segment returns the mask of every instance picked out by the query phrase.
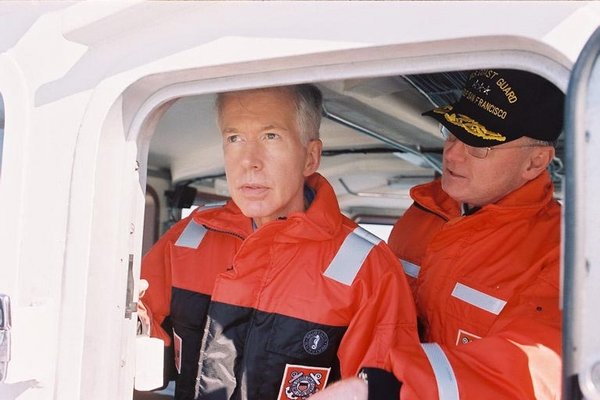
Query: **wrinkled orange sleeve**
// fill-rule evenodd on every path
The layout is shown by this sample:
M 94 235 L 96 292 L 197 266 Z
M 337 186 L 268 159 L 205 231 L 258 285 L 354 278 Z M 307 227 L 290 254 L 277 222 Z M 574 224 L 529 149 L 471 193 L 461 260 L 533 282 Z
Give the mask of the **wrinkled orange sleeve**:
M 358 277 L 362 299 L 359 307 L 350 324 L 338 351 L 341 364 L 342 377 L 355 376 L 361 367 L 374 367 L 391 371 L 391 365 L 388 358 L 389 350 L 397 343 L 413 346 L 420 346 L 416 326 L 416 313 L 413 299 L 401 266 L 397 259 L 383 242 L 372 251 L 366 262 L 372 265 L 363 265 L 361 272 Z M 372 268 L 374 265 L 385 266 Z

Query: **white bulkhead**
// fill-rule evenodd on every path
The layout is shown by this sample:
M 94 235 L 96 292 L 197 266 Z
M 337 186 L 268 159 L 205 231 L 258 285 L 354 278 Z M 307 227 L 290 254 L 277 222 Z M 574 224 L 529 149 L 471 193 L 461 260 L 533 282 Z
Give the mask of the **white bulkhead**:
M 4 106 L 4 131 L 0 144 L 0 293 L 11 297 L 11 351 L 4 383 L 0 383 L 0 399 L 131 399 L 134 384 L 137 286 L 141 256 L 148 149 L 155 126 L 173 99 L 240 88 L 300 82 L 313 82 L 478 68 L 487 66 L 524 68 L 540 74 L 566 91 L 571 70 L 583 46 L 600 22 L 600 7 L 592 2 L 261 2 L 127 1 L 111 2 L 0 2 L 0 92 Z

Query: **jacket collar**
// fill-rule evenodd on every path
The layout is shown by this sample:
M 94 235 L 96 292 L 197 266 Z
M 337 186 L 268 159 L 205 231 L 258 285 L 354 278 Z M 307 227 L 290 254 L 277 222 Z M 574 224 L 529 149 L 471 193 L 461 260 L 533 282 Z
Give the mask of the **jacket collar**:
M 497 202 L 483 206 L 480 210 L 471 214 L 477 214 L 484 210 L 508 211 L 513 212 L 517 210 L 523 210 L 531 209 L 536 210 L 550 202 L 553 198 L 554 188 L 549 173 L 545 170 L 542 174 L 504 197 Z M 462 212 L 461 205 L 446 194 L 441 187 L 441 179 L 411 188 L 410 194 L 414 201 L 425 208 L 448 219 L 460 216 Z
M 273 229 L 269 228 L 269 232 L 275 230 L 278 241 L 293 242 L 300 240 L 325 240 L 331 238 L 341 227 L 343 219 L 333 188 L 325 178 L 316 172 L 306 179 L 306 184 L 315 191 L 315 197 L 310 206 L 305 212 L 292 213 L 284 220 L 273 221 L 264 225 L 256 232 L 259 232 L 273 224 L 279 224 L 277 228 L 273 225 Z M 194 212 L 194 221 L 216 230 L 232 233 L 243 238 L 247 237 L 253 233 L 252 220 L 244 215 L 236 204 L 231 199 L 222 207 Z

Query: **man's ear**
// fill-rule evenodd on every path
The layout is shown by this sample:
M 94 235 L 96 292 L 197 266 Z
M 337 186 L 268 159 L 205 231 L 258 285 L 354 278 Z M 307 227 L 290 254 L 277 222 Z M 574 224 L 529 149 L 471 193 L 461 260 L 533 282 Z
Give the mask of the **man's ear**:
M 554 147 L 550 146 L 539 146 L 541 147 L 536 147 L 531 151 L 526 168 L 523 174 L 524 178 L 528 180 L 534 179 L 542 173 L 547 167 L 553 159 L 555 155 L 555 151 Z
M 315 139 L 310 141 L 307 145 L 307 153 L 305 166 L 304 171 L 304 176 L 307 177 L 311 175 L 316 172 L 319 167 L 321 158 L 322 148 L 322 141 L 319 139 Z

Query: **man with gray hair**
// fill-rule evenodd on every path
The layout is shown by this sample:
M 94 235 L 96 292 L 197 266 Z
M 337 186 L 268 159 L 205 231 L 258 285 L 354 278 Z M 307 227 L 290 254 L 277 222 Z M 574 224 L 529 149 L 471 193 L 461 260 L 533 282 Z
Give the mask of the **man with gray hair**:
M 423 348 L 397 344 L 389 353 L 394 375 L 402 385 L 394 399 L 558 399 L 561 394 L 561 313 L 559 305 L 560 234 L 561 206 L 554 198 L 554 187 L 547 168 L 556 153 L 553 145 L 561 134 L 563 123 L 564 95 L 554 84 L 530 72 L 511 69 L 485 69 L 471 72 L 459 101 L 423 113 L 439 122 L 444 140 L 442 178 L 410 189 L 414 203 L 397 222 L 390 236 L 389 244 L 401 261 L 414 293 Z M 372 395 L 383 372 L 364 371 L 364 383 L 355 377 L 314 396 L 320 400 L 341 399 L 382 399 Z
M 356 375 L 361 366 L 366 365 L 391 371 L 385 356 L 394 341 L 418 345 L 414 305 L 400 264 L 387 245 L 341 214 L 333 189 L 317 171 L 320 162 L 322 146 L 319 136 L 322 97 L 319 90 L 310 84 L 223 93 L 218 96 L 216 104 L 223 145 L 225 168 L 231 199 L 223 205 L 198 209 L 167 232 L 143 259 L 142 276 L 150 285 L 142 300 L 150 311 L 152 335 L 174 343 L 177 375 L 176 399 L 305 399 L 324 388 L 328 382 Z M 172 338 L 160 326 L 168 316 L 173 326 Z

